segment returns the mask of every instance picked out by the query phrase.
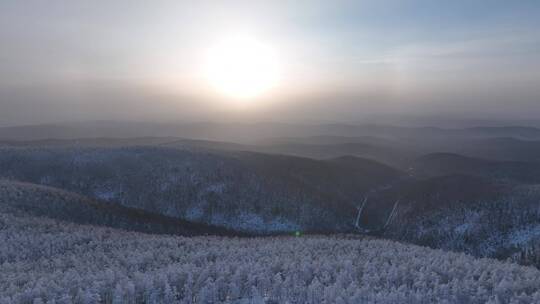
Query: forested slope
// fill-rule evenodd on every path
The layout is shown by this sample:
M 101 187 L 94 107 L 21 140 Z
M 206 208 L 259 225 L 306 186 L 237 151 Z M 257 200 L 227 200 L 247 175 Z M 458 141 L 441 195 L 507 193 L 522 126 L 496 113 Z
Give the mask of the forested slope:
M 540 270 L 489 259 L 475 259 L 464 254 L 452 253 L 388 241 L 339 237 L 279 237 L 263 238 L 181 237 L 152 235 L 91 226 L 82 226 L 40 218 L 0 213 L 0 304 L 37 303 L 228 303 L 464 303 L 538 303 L 540 299 Z
M 0 180 L 0 212 L 18 215 L 29 215 L 50 218 L 74 223 L 119 228 L 131 231 L 137 231 L 151 233 L 185 235 L 183 236 L 202 235 L 208 234 L 215 235 L 240 235 L 237 233 L 220 227 L 216 227 L 203 224 L 190 222 L 123 206 L 94 200 L 71 192 L 46 186 L 5 180 Z
M 342 231 L 351 230 L 356 202 L 371 188 L 399 178 L 400 172 L 377 162 L 358 158 L 319 160 L 279 155 L 269 155 L 246 152 L 215 153 L 158 147 L 132 147 L 120 148 L 7 148 L 0 151 L 0 177 L 51 186 L 74 192 L 88 197 L 178 218 L 253 232 L 267 232 L 303 230 L 316 231 Z

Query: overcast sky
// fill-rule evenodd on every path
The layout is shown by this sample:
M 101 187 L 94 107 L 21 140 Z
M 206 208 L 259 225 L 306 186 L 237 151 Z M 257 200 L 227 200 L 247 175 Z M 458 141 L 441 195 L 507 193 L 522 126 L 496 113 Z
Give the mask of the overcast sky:
M 472 118 L 533 119 L 540 116 L 540 1 L 477 1 L 473 0 L 439 1 L 428 0 L 376 1 L 63 1 L 2 0 L 0 4 L 0 125 L 103 119 L 187 121 L 216 120 L 313 121 L 359 121 L 371 115 L 432 115 Z M 232 107 L 212 91 L 201 75 L 203 56 L 211 45 L 222 36 L 239 31 L 247 32 L 277 50 L 281 61 L 282 71 L 280 80 L 272 90 L 252 101 L 254 105 L 243 110 Z

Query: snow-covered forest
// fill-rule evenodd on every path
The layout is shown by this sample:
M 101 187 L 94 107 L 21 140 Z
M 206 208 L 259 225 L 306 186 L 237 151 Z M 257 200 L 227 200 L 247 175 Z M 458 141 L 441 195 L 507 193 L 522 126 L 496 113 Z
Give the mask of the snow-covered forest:
M 342 236 L 317 236 L 249 238 L 163 236 L 73 224 L 47 219 L 0 213 L 0 304 L 37 303 L 373 303 L 540 303 L 540 271 L 534 268 L 488 259 L 476 259 L 464 254 L 452 253 L 389 241 Z
M 540 266 L 540 188 L 536 185 L 527 185 L 515 188 L 510 194 L 503 198 L 489 201 L 477 201 L 453 202 L 451 206 L 440 204 L 434 199 L 435 208 L 426 208 L 420 212 L 408 206 L 403 206 L 399 210 L 395 220 L 384 233 L 385 237 L 446 250 L 465 252 L 478 257 L 489 257 L 503 259 L 508 258 L 520 264 Z
M 226 229 L 259 234 L 301 231 L 332 233 L 357 232 L 354 226 L 360 204 L 369 196 L 362 216 L 358 218 L 360 226 L 376 230 L 389 222 L 385 231 L 377 231 L 376 236 L 437 248 L 468 253 L 477 257 L 508 258 L 522 264 L 540 266 L 540 249 L 537 244 L 540 237 L 540 209 L 538 205 L 540 193 L 536 185 L 511 183 L 477 177 L 451 176 L 428 178 L 405 177 L 404 173 L 375 161 L 352 157 L 318 160 L 289 156 L 242 152 L 186 149 L 157 146 L 135 147 L 5 147 L 0 150 L 0 177 L 10 181 L 0 184 L 0 201 L 37 215 L 83 224 L 102 225 L 142 232 L 190 235 L 201 234 L 186 228 L 188 222 L 202 225 L 200 231 L 216 234 Z M 398 200 L 392 221 L 386 221 Z M 175 228 L 174 220 L 183 220 L 184 224 Z M 208 225 L 218 226 L 209 230 Z
M 321 230 L 344 230 L 351 226 L 348 217 L 354 209 L 350 202 L 354 197 L 358 197 L 367 189 L 394 176 L 395 170 L 366 160 L 371 166 L 364 170 L 335 162 L 320 161 L 282 156 L 278 158 L 259 154 L 241 153 L 229 154 L 200 152 L 157 147 L 136 147 L 111 149 L 92 148 L 88 149 L 2 149 L 0 155 L 0 177 L 51 186 L 81 194 L 90 198 L 115 203 L 164 215 L 238 230 L 264 232 L 291 231 L 298 229 Z M 361 165 L 365 161 L 357 160 Z

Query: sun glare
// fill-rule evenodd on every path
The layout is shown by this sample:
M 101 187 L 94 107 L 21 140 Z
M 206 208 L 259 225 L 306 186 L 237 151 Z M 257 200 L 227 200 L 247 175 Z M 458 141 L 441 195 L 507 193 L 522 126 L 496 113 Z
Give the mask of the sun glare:
M 218 92 L 226 97 L 241 100 L 249 100 L 259 96 L 267 92 L 276 85 L 279 79 L 279 75 L 278 60 L 275 52 L 270 45 L 264 43 L 253 37 L 245 35 L 234 35 L 225 37 L 209 50 L 205 70 L 205 75 L 210 85 Z

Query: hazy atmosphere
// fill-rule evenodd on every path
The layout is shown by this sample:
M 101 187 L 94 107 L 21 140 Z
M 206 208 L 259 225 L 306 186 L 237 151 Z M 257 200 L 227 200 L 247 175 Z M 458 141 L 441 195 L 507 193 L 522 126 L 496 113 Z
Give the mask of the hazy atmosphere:
M 533 120 L 540 115 L 540 4 L 536 1 L 448 1 L 442 2 L 415 0 L 397 1 L 131 1 L 7 1 L 0 2 L 0 126 L 40 123 L 90 120 L 193 121 L 360 122 L 378 117 L 414 117 L 431 116 L 443 119 Z M 225 69 L 237 71 L 235 75 L 219 73 Z
M 262 1 L 0 0 L 0 304 L 540 304 L 540 1 L 449 0 Z

